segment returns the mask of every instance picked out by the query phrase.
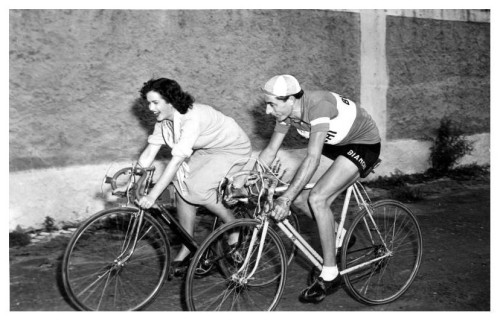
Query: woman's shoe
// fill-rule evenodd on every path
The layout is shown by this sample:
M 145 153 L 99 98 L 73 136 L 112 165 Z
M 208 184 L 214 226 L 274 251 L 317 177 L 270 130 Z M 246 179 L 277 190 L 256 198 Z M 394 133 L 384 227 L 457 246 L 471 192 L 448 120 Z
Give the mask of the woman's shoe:
M 178 261 L 173 261 L 170 266 L 169 274 L 168 279 L 170 280 L 174 277 L 183 277 L 185 274 L 190 264 L 190 263 L 192 256 L 193 255 L 189 254 L 182 260 Z
M 244 262 L 244 258 L 239 249 L 238 250 L 239 245 L 238 243 L 234 243 L 236 244 L 229 245 L 229 250 L 228 255 L 229 253 L 230 258 L 236 266 Z

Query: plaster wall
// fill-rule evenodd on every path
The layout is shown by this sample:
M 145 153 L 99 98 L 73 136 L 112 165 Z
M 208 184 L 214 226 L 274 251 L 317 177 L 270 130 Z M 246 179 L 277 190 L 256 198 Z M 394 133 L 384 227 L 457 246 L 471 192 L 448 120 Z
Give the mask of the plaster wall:
M 462 159 L 462 163 L 489 164 L 490 132 L 489 40 L 489 11 L 479 10 L 196 10 L 139 11 L 121 10 L 10 10 L 10 58 L 9 186 L 10 229 L 40 227 L 45 217 L 50 216 L 58 222 L 79 220 L 111 204 L 113 200 L 101 197 L 101 182 L 106 171 L 130 165 L 142 150 L 154 123 L 137 97 L 142 83 L 152 77 L 165 76 L 175 79 L 200 102 L 212 105 L 233 118 L 248 132 L 257 153 L 264 146 L 271 133 L 273 120 L 264 115 L 258 88 L 271 76 L 280 73 L 294 74 L 306 89 L 327 89 L 341 93 L 358 102 L 371 113 L 377 122 L 383 137 L 382 163 L 376 175 L 421 172 L 428 168 L 429 143 L 423 139 L 433 133 L 442 116 L 451 116 L 462 124 L 475 148 L 473 154 Z M 305 152 L 305 142 L 292 133 L 286 140 L 282 159 L 291 174 Z M 169 153 L 167 149 L 157 164 L 160 170 Z M 316 176 L 330 164 L 324 161 Z

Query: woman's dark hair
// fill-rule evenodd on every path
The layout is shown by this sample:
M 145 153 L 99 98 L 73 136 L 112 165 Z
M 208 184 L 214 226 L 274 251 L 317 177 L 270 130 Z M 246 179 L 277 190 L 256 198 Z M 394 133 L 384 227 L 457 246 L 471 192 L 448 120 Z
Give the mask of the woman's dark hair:
M 282 101 L 287 101 L 291 96 L 296 97 L 294 98 L 299 99 L 303 96 L 304 92 L 302 89 L 297 93 L 292 95 L 284 96 L 280 96 L 275 98 Z
M 174 80 L 166 78 L 159 78 L 157 79 L 152 79 L 146 82 L 140 90 L 141 98 L 146 100 L 146 96 L 148 92 L 153 91 L 159 93 L 166 102 L 171 104 L 179 113 L 184 114 L 191 108 L 195 100 L 189 93 L 183 91 L 178 83 Z

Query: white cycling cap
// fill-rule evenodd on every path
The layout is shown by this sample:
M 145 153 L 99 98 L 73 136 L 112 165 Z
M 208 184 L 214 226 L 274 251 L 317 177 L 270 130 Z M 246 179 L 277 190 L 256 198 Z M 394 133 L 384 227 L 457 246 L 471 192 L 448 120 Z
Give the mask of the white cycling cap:
M 280 97 L 293 95 L 301 91 L 301 88 L 296 78 L 290 75 L 277 75 L 268 80 L 265 85 L 261 89 L 267 94 L 276 96 Z

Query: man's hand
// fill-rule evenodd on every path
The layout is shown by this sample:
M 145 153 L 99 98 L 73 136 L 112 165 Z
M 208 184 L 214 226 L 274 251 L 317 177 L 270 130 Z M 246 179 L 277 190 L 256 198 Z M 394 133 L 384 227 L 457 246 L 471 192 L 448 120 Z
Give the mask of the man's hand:
M 280 221 L 286 218 L 290 213 L 290 209 L 291 201 L 289 198 L 285 197 L 281 196 L 283 197 L 278 197 L 274 202 L 274 208 L 273 208 L 271 216 L 278 221 Z
M 156 200 L 157 199 L 149 195 L 148 195 L 141 197 L 141 198 L 138 202 L 138 204 L 141 208 L 148 209 L 153 206 Z

